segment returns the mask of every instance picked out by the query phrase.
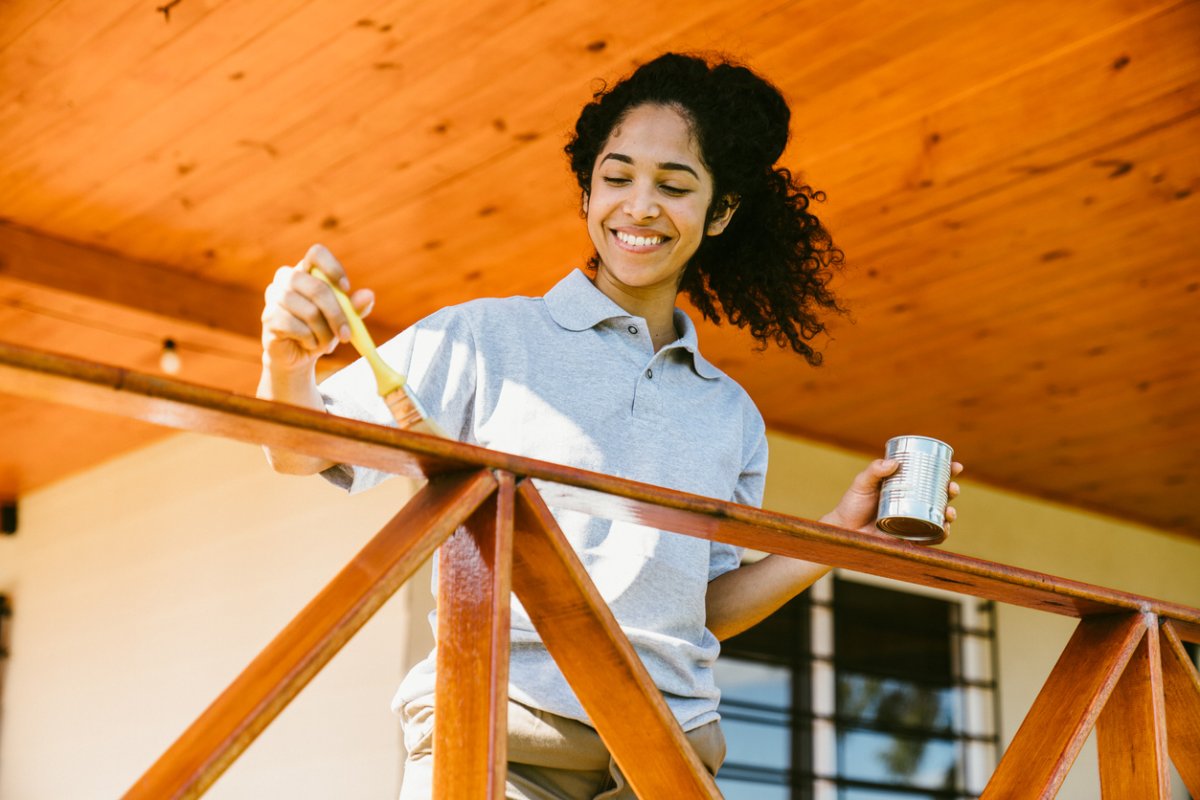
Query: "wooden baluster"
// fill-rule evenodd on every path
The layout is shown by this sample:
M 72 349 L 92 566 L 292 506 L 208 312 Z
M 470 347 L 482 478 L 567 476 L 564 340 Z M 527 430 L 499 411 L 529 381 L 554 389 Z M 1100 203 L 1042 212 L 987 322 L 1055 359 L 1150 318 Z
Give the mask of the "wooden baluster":
M 437 701 L 434 731 L 434 797 L 503 800 L 507 767 L 507 719 L 514 480 L 510 473 L 498 472 L 498 492 L 444 543 L 438 555 L 438 596 Z
M 191 725 L 125 795 L 128 800 L 199 797 L 392 594 L 429 558 L 446 537 L 496 489 L 496 480 L 488 470 L 445 475 L 430 481 L 333 579 L 246 668 L 195 722 Z
M 513 587 L 549 650 L 572 687 L 634 791 L 642 798 L 720 798 L 715 782 L 705 769 L 642 663 L 531 482 L 522 480 L 517 489 Z
M 1162 666 L 1169 753 L 1189 793 L 1194 797 L 1200 797 L 1200 675 L 1186 652 L 1173 623 L 1168 621 L 1161 626 Z
M 1087 618 L 1080 622 L 981 796 L 981 800 L 1005 800 L 1054 797 L 1125 667 L 1146 631 L 1144 618 L 1140 613 Z
M 1163 685 L 1157 617 L 1149 613 L 1144 617 L 1147 630 L 1098 718 L 1096 726 L 1102 796 L 1107 800 L 1169 800 L 1170 795 Z

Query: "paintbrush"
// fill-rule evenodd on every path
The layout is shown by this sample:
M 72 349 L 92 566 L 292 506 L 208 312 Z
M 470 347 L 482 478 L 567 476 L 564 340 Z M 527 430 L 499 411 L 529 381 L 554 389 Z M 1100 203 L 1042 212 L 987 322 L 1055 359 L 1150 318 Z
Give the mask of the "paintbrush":
M 325 282 L 332 290 L 337 301 L 347 318 L 351 332 L 350 343 L 368 363 L 374 375 L 378 391 L 400 428 L 407 430 L 449 438 L 422 405 L 419 398 L 408 388 L 406 378 L 384 362 L 362 320 L 345 293 L 317 268 L 313 268 L 310 273 Z

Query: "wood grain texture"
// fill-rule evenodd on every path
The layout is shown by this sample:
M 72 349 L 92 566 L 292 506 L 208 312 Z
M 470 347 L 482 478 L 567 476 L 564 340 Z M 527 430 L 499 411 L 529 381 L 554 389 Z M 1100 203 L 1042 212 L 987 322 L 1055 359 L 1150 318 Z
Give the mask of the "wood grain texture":
M 786 555 L 1074 617 L 1145 611 L 1173 621 L 1184 639 L 1200 639 L 1200 610 L 1176 604 L 907 543 L 883 534 L 868 534 L 641 483 L 294 407 L 0 343 L 0 391 L 243 441 L 280 446 L 311 455 L 420 478 L 469 467 L 488 467 L 550 482 L 541 490 L 549 505 Z
M 200 796 L 393 593 L 432 555 L 434 551 L 497 487 L 490 472 L 483 470 L 445 476 L 429 482 L 331 581 L 247 667 L 127 792 L 126 799 L 192 798 Z
M 1194 797 L 1200 797 L 1200 674 L 1185 650 L 1174 623 L 1167 621 L 1161 625 L 1162 666 L 1169 752 L 1172 760 L 1190 794 Z
M 1196 631 L 1200 622 L 1197 610 L 1177 604 L 1152 601 L 1127 593 L 1020 568 L 928 548 L 880 534 L 851 531 L 813 521 L 598 475 L 585 481 L 569 474 L 530 473 L 556 482 L 541 491 L 550 505 L 612 519 L 620 519 L 737 545 L 967 594 L 1068 616 L 1081 617 L 1098 614 L 1149 610 L 1181 622 L 1180 630 Z
M 261 291 L 194 278 L 161 265 L 138 262 L 96 248 L 82 246 L 0 223 L 0 338 L 10 344 L 30 346 L 159 374 L 164 340 L 172 340 L 182 361 L 182 376 L 192 382 L 229 390 L 248 389 L 256 384 L 261 370 L 261 348 L 258 318 L 262 307 Z M 162 428 L 109 419 L 106 423 L 90 413 L 63 414 L 61 409 L 15 398 L 0 398 L 0 425 L 5 432 L 0 457 L 0 496 L 19 496 L 164 436 Z M 319 361 L 318 375 L 351 361 L 348 346 Z M 21 453 L 19 468 L 5 457 Z
M 507 765 L 507 718 L 514 497 L 514 482 L 511 473 L 497 473 L 497 491 L 442 546 L 438 553 L 437 649 L 436 710 L 434 730 L 434 797 L 504 800 Z
M 263 305 L 262 294 L 239 285 L 223 284 L 186 275 L 163 265 L 137 261 L 92 247 L 87 247 L 0 222 L 0 286 L 9 281 L 21 282 L 44 290 L 71 295 L 119 309 L 148 313 L 182 326 L 193 326 L 235 336 L 257 345 L 261 332 L 259 320 Z
M 1151 614 L 1144 617 L 1146 631 L 1097 720 L 1096 726 L 1102 796 L 1107 800 L 1170 800 L 1170 781 L 1168 763 L 1166 715 L 1164 706 L 1163 679 L 1158 620 Z
M 1024 800 L 1029 797 L 1047 800 L 1055 796 L 1126 666 L 1146 631 L 1145 619 L 1140 613 L 1087 618 L 1081 621 L 1006 751 L 981 796 L 981 800 Z
M 98 364 L 0 343 L 0 380 L 5 392 L 43 401 L 110 413 L 180 430 L 204 431 L 241 441 L 273 445 L 320 455 L 340 463 L 359 464 L 413 477 L 423 477 L 470 465 L 462 462 L 450 462 L 439 456 L 446 450 L 437 438 L 381 426 L 372 426 L 381 440 L 406 441 L 410 450 L 363 448 L 344 436 L 350 432 L 345 423 L 358 428 L 359 423 L 309 409 L 270 403 L 250 397 L 118 367 Z
M 626 0 L 478 1 L 466 26 L 458 8 L 391 0 L 178 3 L 168 15 L 146 6 L 12 0 L 0 18 L 0 214 L 17 225 L 258 295 L 278 265 L 294 262 L 314 240 L 326 243 L 345 262 L 356 285 L 379 290 L 378 317 L 396 330 L 443 306 L 479 297 L 542 293 L 592 251 L 578 214 L 579 192 L 562 164 L 562 139 L 595 86 L 666 49 L 731 51 L 771 78 L 791 102 L 793 130 L 783 163 L 830 198 L 816 210 L 847 254 L 849 269 L 835 280 L 856 321 L 834 320 L 819 373 L 782 351 L 752 356 L 750 339 L 732 327 L 699 326 L 705 353 L 753 395 L 771 429 L 875 455 L 890 435 L 920 431 L 952 442 L 977 481 L 1199 537 L 1200 373 L 1183 367 L 1200 359 L 1197 209 L 1200 202 L 1199 4 L 1185 0 L 1068 0 L 1051 16 L 1035 2 L 834 0 L 711 0 L 661 8 Z M 15 486 L 48 480 L 36 447 L 0 454 L 0 472 L 16 473 Z M 62 350 L 86 357 L 103 320 L 61 321 Z M 236 386 L 238 366 L 230 361 L 211 385 Z M 864 401 L 863 386 L 904 402 Z M 100 439 L 94 460 L 111 455 L 111 443 Z
M 870 535 L 653 486 L 301 409 L 43 352 L 0 344 L 0 390 L 201 432 L 284 446 L 298 451 L 417 476 L 433 476 L 473 468 L 497 469 L 547 481 L 547 498 L 555 506 L 818 561 L 1069 615 L 1085 616 L 1003 762 L 989 797 L 1041 796 L 1015 793 L 1028 774 L 1037 774 L 1037 792 L 1051 791 L 1061 780 L 1143 633 L 1142 612 L 1164 617 L 1164 636 L 1195 638 L 1200 628 L 1200 610 L 912 545 L 883 535 Z M 597 684 L 588 670 L 597 646 L 626 678 L 618 685 L 640 709 L 631 717 L 645 724 L 666 711 L 629 647 L 531 485 L 523 482 L 518 499 L 514 587 L 532 613 L 540 608 L 547 644 L 563 631 L 551 621 L 565 615 L 575 621 L 586 620 L 587 636 L 566 636 L 550 648 L 564 654 L 563 668 L 578 690 L 615 754 L 640 735 L 676 754 L 663 766 L 639 766 L 636 747 L 617 757 L 645 788 L 692 773 L 687 741 L 656 724 L 646 733 L 633 734 L 604 702 L 613 686 Z M 1195 705 L 1195 670 L 1180 672 L 1181 667 L 1164 672 L 1168 698 L 1180 695 L 1185 709 Z M 1169 729 L 1197 724 L 1194 712 L 1185 710 L 1183 717 L 1168 716 Z M 479 477 L 477 505 L 494 487 L 494 479 Z M 700 797 L 711 789 L 696 775 L 685 779 Z M 1172 756 L 1190 770 L 1194 753 Z
M 523 481 L 518 485 L 514 556 L 513 587 L 547 647 L 638 797 L 655 798 L 720 798 L 720 794 L 644 666 L 531 482 Z

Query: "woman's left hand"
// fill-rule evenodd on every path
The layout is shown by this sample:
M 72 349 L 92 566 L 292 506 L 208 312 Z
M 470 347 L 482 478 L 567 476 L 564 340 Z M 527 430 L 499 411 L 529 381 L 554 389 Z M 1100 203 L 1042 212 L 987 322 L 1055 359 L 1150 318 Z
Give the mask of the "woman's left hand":
M 822 517 L 821 521 L 841 527 L 874 533 L 881 486 L 884 479 L 893 474 L 900 465 L 897 461 L 889 459 L 879 459 L 872 462 L 854 478 L 850 487 L 834 510 Z M 948 500 L 953 501 L 960 491 L 958 483 L 952 479 L 948 485 Z M 948 503 L 945 514 L 947 526 L 956 519 L 956 509 Z M 953 461 L 951 468 L 951 478 L 963 472 L 963 464 Z

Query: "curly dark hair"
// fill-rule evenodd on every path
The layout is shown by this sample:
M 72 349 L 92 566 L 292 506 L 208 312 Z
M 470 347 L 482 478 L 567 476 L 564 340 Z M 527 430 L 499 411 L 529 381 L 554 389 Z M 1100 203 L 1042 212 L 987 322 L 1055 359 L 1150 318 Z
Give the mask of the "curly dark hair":
M 581 112 L 565 150 L 585 198 L 590 192 L 593 167 L 612 131 L 633 108 L 647 104 L 668 106 L 681 112 L 691 125 L 703 161 L 714 179 L 713 201 L 708 211 L 710 220 L 722 212 L 724 199 L 733 195 L 738 208 L 722 235 L 706 236 L 685 270 L 680 286 L 704 317 L 720 325 L 723 317 L 739 328 L 748 328 L 762 350 L 772 341 L 804 356 L 811 365 L 820 365 L 822 357 L 808 342 L 824 331 L 823 312 L 845 312 L 828 286 L 835 270 L 845 259 L 809 206 L 824 200 L 825 194 L 795 180 L 788 169 L 774 166 L 788 142 L 790 110 L 779 89 L 752 71 L 722 56 L 712 64 L 703 56 L 668 53 L 648 62 L 610 87 L 601 87 Z M 598 268 L 598 256 L 594 254 L 588 266 Z

